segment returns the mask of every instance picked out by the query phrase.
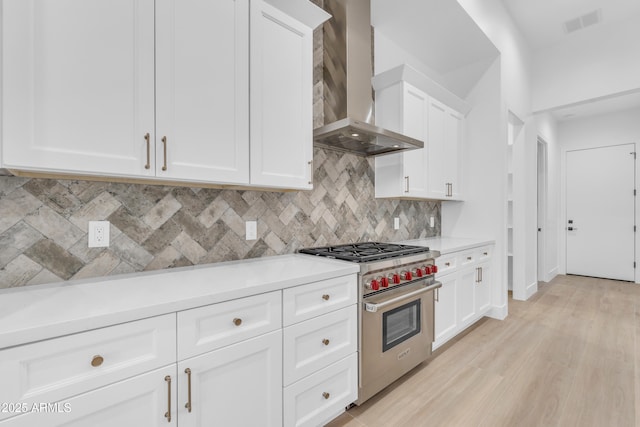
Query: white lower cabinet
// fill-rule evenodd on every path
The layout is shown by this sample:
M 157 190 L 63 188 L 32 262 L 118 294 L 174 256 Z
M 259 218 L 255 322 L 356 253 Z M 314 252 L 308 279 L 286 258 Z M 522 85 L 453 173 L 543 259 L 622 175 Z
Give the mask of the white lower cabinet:
M 436 296 L 435 307 L 435 338 L 432 348 L 436 349 L 487 314 L 491 307 L 492 279 L 491 281 L 493 245 L 447 254 L 436 259 L 439 273 L 436 277 L 443 285 L 439 290 Z
M 0 349 L 0 406 L 0 420 L 0 427 L 87 427 L 220 426 L 231 427 L 320 425 L 331 420 L 357 399 L 357 334 L 356 275 L 352 274 L 289 288 L 199 307 L 18 346 Z M 289 325 L 283 330 L 283 305 L 290 309 L 284 312 Z
M 211 426 L 282 426 L 282 331 L 273 332 L 216 350 L 178 363 L 178 412 L 180 427 Z
M 176 375 L 176 366 L 172 365 L 159 369 L 65 400 L 54 403 L 45 401 L 26 406 L 23 410 L 28 413 L 0 422 L 1 427 L 76 427 L 134 427 L 177 426 Z
M 443 342 L 455 334 L 457 323 L 457 315 L 456 298 L 458 283 L 458 275 L 454 273 L 439 277 L 438 280 L 442 283 L 442 287 L 436 290 L 436 297 L 434 305 L 435 326 L 435 335 L 434 339 L 435 343 Z
M 339 415 L 348 405 L 357 399 L 358 368 L 357 363 L 357 352 L 307 377 L 284 389 L 284 425 L 300 427 L 305 426 L 317 426 L 322 425 Z

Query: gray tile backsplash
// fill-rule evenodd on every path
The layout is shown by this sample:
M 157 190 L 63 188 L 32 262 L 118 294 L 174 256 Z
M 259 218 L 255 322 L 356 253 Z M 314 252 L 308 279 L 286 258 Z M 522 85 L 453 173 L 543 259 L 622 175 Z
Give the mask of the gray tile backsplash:
M 314 190 L 295 192 L 240 191 L 131 184 L 0 177 L 0 288 L 11 287 L 174 267 L 264 256 L 291 253 L 302 247 L 370 240 L 388 241 L 440 235 L 440 202 L 385 200 L 374 200 L 373 160 L 316 148 L 314 155 Z M 89 220 L 107 220 L 111 222 L 110 248 L 87 248 L 87 224 Z M 258 239 L 250 242 L 243 239 L 246 220 L 258 220 Z M 393 231 L 393 219 L 401 217 L 401 228 Z M 436 227 L 429 227 L 429 216 L 436 217 Z

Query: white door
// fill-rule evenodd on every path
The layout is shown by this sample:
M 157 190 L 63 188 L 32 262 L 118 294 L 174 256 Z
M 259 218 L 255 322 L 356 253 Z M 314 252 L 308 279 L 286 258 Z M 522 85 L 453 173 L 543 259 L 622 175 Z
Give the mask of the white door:
M 444 199 L 447 197 L 448 191 L 447 181 L 445 179 L 446 166 L 445 162 L 446 154 L 446 125 L 447 107 L 443 104 L 434 99 L 429 98 L 428 121 L 428 141 L 425 141 L 425 148 L 428 144 L 428 182 L 430 193 L 433 197 Z
M 181 180 L 248 184 L 249 180 L 249 13 L 248 0 L 156 0 L 157 64 L 156 79 L 157 101 L 156 172 L 159 177 Z
M 181 427 L 228 426 L 282 426 L 282 331 L 276 331 L 232 345 L 178 363 L 179 382 L 178 387 L 178 407 Z M 187 369 L 192 379 L 188 379 Z M 190 412 L 188 406 L 189 402 L 191 406 Z
M 572 274 L 630 281 L 634 281 L 634 263 L 635 259 L 634 244 L 634 222 L 635 143 L 615 146 L 571 151 L 567 151 L 567 209 L 566 228 L 567 244 L 566 249 L 567 273 Z
M 153 170 L 145 168 L 147 156 L 146 134 L 153 139 L 154 127 L 154 0 L 116 0 L 112 1 L 84 0 L 37 1 L 33 0 L 3 0 L 2 5 L 2 124 L 3 160 L 8 168 L 47 170 L 60 173 L 77 172 L 90 174 L 153 175 Z M 153 147 L 149 147 L 151 158 Z
M 435 294 L 434 311 L 434 342 L 433 347 L 436 348 L 446 341 L 453 333 L 456 329 L 457 325 L 457 313 L 456 306 L 457 300 L 456 295 L 458 283 L 458 275 L 454 273 L 437 278 L 442 283 L 442 287 L 436 290 Z
M 453 199 L 459 199 L 461 196 L 461 181 L 460 177 L 461 171 L 459 165 L 461 153 L 462 133 L 462 124 L 463 116 L 460 114 L 450 109 L 447 109 L 445 120 L 445 141 L 444 154 L 445 176 L 445 189 L 448 182 L 449 186 L 449 197 Z

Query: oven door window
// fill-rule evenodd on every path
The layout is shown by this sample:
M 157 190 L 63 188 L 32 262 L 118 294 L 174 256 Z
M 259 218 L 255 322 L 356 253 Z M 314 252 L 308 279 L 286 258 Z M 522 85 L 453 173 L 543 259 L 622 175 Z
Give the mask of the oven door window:
M 383 313 L 382 321 L 383 345 L 382 351 L 385 352 L 421 332 L 421 298 Z

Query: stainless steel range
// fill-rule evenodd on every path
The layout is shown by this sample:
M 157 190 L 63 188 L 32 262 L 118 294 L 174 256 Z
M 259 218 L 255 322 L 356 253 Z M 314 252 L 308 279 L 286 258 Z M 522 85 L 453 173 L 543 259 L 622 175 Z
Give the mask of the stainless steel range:
M 355 404 L 361 404 L 429 357 L 434 336 L 434 295 L 441 284 L 434 279 L 438 269 L 433 260 L 441 254 L 424 247 L 384 243 L 369 242 L 347 245 L 301 249 L 301 253 L 360 263 L 359 284 L 359 397 Z

